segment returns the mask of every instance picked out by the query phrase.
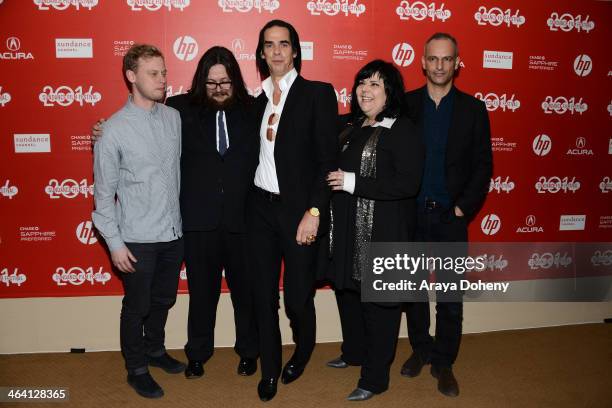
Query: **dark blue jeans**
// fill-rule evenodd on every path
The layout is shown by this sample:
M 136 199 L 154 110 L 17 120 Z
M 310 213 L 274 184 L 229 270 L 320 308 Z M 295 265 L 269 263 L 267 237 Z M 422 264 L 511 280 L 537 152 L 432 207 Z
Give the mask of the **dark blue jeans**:
M 147 243 L 125 243 L 128 248 L 137 260 L 133 265 L 136 271 L 132 273 L 121 273 L 125 294 L 123 300 L 120 321 L 120 336 L 121 348 L 129 374 L 139 375 L 148 371 L 147 356 L 159 356 L 165 353 L 165 326 L 169 309 L 174 305 L 177 293 L 180 269 L 183 258 L 184 246 L 182 238 L 171 242 Z

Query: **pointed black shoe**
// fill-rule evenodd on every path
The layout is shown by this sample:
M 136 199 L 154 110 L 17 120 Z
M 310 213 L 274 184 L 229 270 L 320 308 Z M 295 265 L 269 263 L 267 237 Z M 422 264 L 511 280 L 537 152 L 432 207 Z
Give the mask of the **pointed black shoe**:
M 147 371 L 146 373 L 135 375 L 128 374 L 127 379 L 128 384 L 141 396 L 147 398 L 161 398 L 164 394 L 162 389 Z
M 258 394 L 261 401 L 268 401 L 274 398 L 277 392 L 277 378 L 267 378 L 261 380 L 258 384 Z
M 304 371 L 305 365 L 300 364 L 296 363 L 291 359 L 285 366 L 282 371 L 281 378 L 281 382 L 284 384 L 288 384 L 294 381 L 300 377 Z
M 341 357 L 339 357 L 337 358 L 332 360 L 326 363 L 326 364 L 328 367 L 337 368 L 346 368 L 350 365 L 344 361 Z
M 193 379 L 202 377 L 204 374 L 204 369 L 203 364 L 201 361 L 195 360 L 190 360 L 184 372 L 186 378 L 189 379 Z
M 250 376 L 254 374 L 257 370 L 257 359 L 249 358 L 241 358 L 239 364 L 237 368 L 237 371 L 238 375 L 245 376 Z
M 348 401 L 364 401 L 369 399 L 373 397 L 374 393 L 370 391 L 361 388 L 357 388 L 349 394 L 347 398 Z
M 422 358 L 419 354 L 413 352 L 409 359 L 405 361 L 401 369 L 401 375 L 407 377 L 413 378 L 419 375 L 422 369 L 428 362 Z

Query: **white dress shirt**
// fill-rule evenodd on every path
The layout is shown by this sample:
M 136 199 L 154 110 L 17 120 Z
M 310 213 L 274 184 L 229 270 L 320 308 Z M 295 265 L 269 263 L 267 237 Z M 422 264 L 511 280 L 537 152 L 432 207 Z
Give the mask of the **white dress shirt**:
M 344 172 L 343 187 L 342 186 L 343 191 L 353 194 L 354 192 L 356 179 L 355 181 L 356 176 L 354 172 Z M 373 123 L 369 126 L 373 127 L 377 127 L 381 126 L 390 129 L 395 122 L 397 118 L 391 118 L 385 117 L 382 121 Z
M 279 86 L 281 93 L 280 102 L 276 105 L 273 104 L 273 96 L 274 88 L 271 75 L 262 82 L 262 88 L 268 98 L 268 102 L 263 116 L 260 128 L 260 146 L 259 163 L 256 170 L 254 182 L 257 187 L 270 192 L 280 194 L 274 157 L 275 140 L 271 141 L 267 140 L 268 119 L 273 114 L 279 115 L 274 125 L 270 126 L 276 135 L 281 118 L 285 102 L 290 89 L 298 74 L 296 70 L 292 68 L 279 82 Z

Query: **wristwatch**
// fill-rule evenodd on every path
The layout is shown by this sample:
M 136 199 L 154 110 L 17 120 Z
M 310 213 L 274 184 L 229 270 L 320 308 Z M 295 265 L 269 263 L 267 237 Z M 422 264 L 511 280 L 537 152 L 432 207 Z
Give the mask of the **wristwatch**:
M 320 216 L 320 212 L 318 208 L 314 207 L 313 207 L 309 209 L 309 212 L 311 216 L 318 217 Z

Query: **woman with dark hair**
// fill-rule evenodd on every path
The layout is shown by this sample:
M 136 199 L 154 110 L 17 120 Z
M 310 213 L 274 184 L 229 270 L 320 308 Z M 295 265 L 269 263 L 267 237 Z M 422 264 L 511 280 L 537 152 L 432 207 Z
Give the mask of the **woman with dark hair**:
M 388 388 L 390 366 L 394 356 L 401 315 L 400 304 L 360 302 L 360 286 L 363 260 L 367 255 L 368 242 L 398 242 L 411 240 L 415 222 L 415 201 L 420 185 L 424 160 L 424 147 L 412 122 L 401 115 L 404 86 L 400 72 L 391 64 L 381 60 L 376 60 L 367 64 L 357 73 L 352 90 L 351 111 L 349 123 L 340 134 L 341 152 L 339 158 L 340 170 L 328 173 L 328 183 L 335 192 L 331 204 L 331 224 L 329 240 L 330 261 L 327 278 L 333 283 L 341 320 L 343 336 L 342 355 L 328 363 L 329 367 L 342 368 L 352 365 L 361 365 L 361 377 L 356 388 L 347 398 L 352 401 L 366 400 Z

